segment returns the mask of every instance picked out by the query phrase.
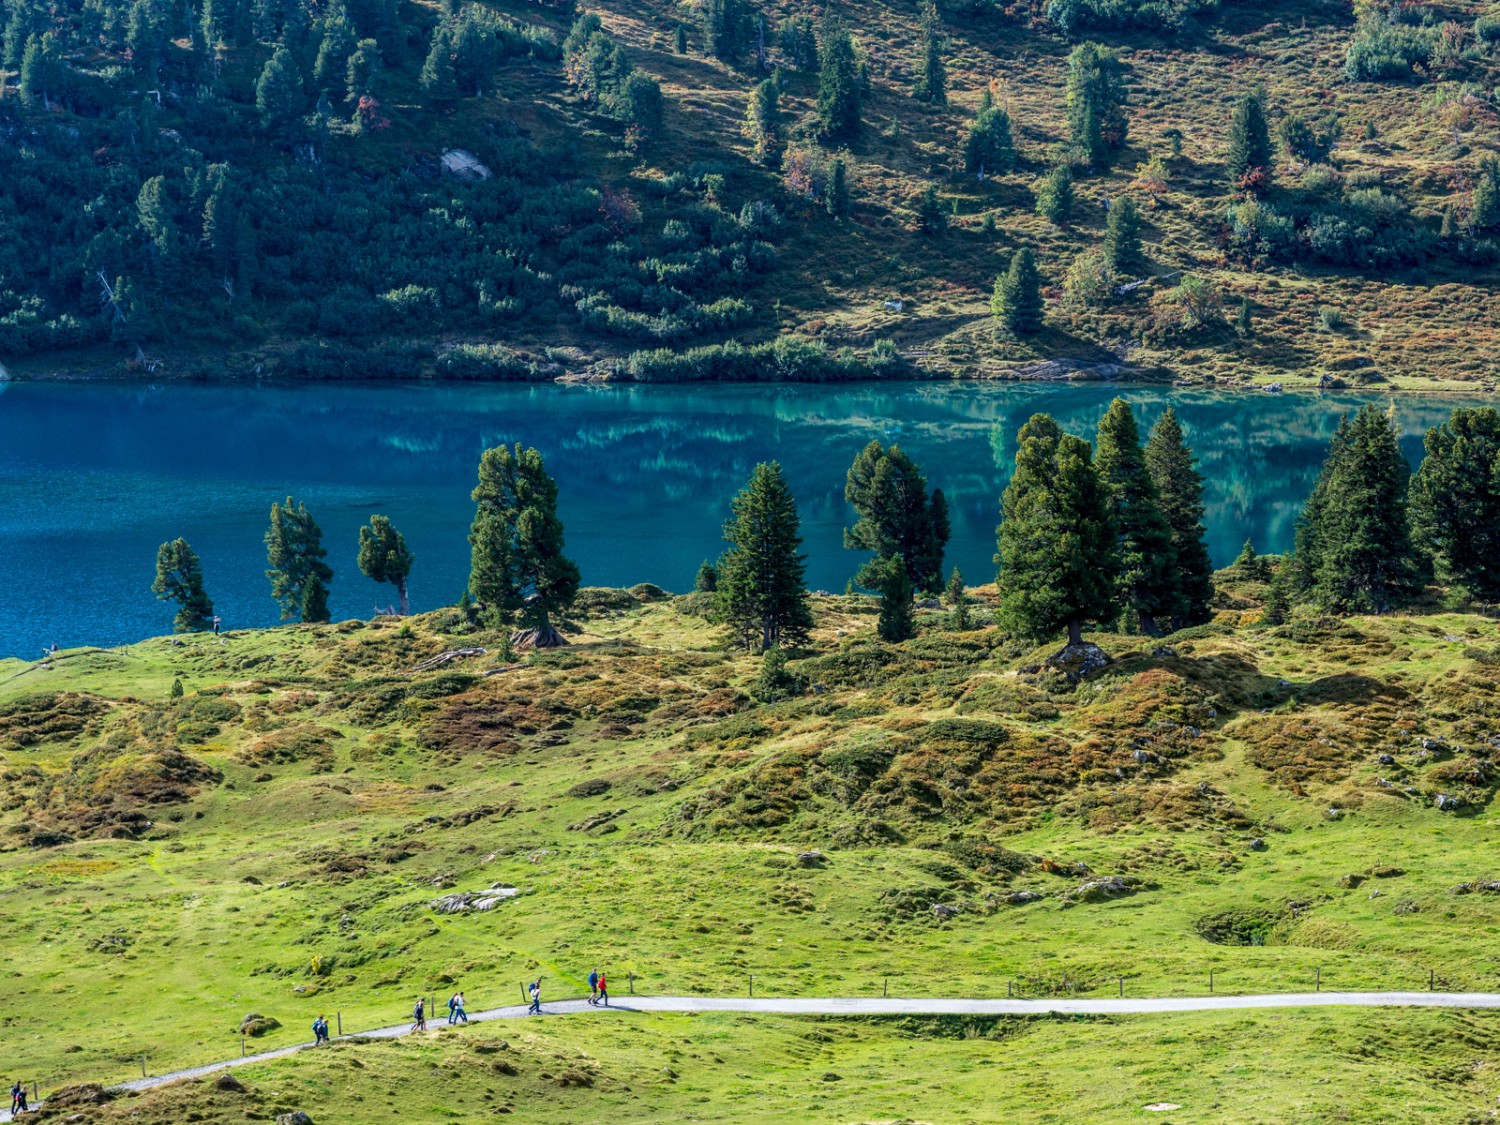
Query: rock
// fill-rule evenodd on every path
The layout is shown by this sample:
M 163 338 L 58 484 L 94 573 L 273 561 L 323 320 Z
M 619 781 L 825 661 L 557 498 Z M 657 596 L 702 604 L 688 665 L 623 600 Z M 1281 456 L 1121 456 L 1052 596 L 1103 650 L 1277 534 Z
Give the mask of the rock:
M 298 1110 L 283 1114 L 278 1114 L 275 1119 L 275 1125 L 314 1125 L 313 1119 L 305 1112 Z
M 1176 651 L 1169 646 L 1163 645 L 1155 647 L 1152 651 L 1152 656 L 1158 658 L 1171 658 L 1177 655 Z
M 1255 838 L 1250 841 L 1248 846 L 1249 850 L 1258 852 L 1267 850 L 1267 843 L 1261 838 Z
M 1111 658 L 1098 646 L 1088 642 L 1076 645 L 1069 645 L 1055 653 L 1044 662 L 1045 666 L 1063 673 L 1070 682 L 1077 683 L 1111 664 Z
M 492 179 L 493 172 L 472 153 L 461 149 L 449 149 L 442 154 L 441 163 L 443 170 L 458 178 L 472 182 L 480 182 Z
M 247 1087 L 230 1072 L 224 1071 L 216 1078 L 213 1084 L 216 1089 L 224 1092 L 243 1093 L 247 1091 Z
M 111 1094 L 98 1084 L 88 1083 L 63 1087 L 46 1097 L 46 1109 L 50 1116 L 52 1112 L 70 1109 L 102 1106 L 110 1100 Z
M 1388 753 L 1383 753 L 1379 755 L 1377 760 L 1380 765 L 1391 766 L 1396 764 L 1396 760 L 1394 756 Z
M 822 1077 L 822 1081 L 827 1082 L 835 1082 L 842 1081 L 842 1076 L 834 1072 L 826 1072 Z
M 1356 888 L 1365 881 L 1365 876 L 1353 873 L 1349 873 L 1340 877 L 1337 882 L 1339 886 L 1351 889 Z
M 940 920 L 947 920 L 958 915 L 961 911 L 959 907 L 946 904 L 938 903 L 932 905 L 931 909 L 933 914 Z
M 566 1070 L 555 1079 L 555 1083 L 560 1087 L 567 1088 L 574 1087 L 585 1088 L 594 1086 L 594 1077 L 586 1071 L 571 1068 Z
M 1333 821 L 1339 821 L 1345 816 L 1344 810 L 1336 806 L 1331 806 L 1325 812 L 1326 819 Z
M 568 791 L 570 796 L 582 798 L 601 795 L 609 791 L 612 783 L 602 778 L 596 778 L 582 781 L 572 786 Z
M 241 881 L 246 884 L 258 886 L 263 885 L 262 880 L 253 875 L 247 875 Z
M 239 1030 L 241 1034 L 253 1037 L 258 1037 L 281 1027 L 280 1022 L 272 1017 L 266 1017 L 256 1013 L 250 1013 L 243 1018 Z
M 603 812 L 587 818 L 582 821 L 569 826 L 569 831 L 609 833 L 618 830 L 618 826 L 610 823 L 614 820 L 625 813 L 625 809 L 616 810 Z
M 1391 865 L 1378 865 L 1366 869 L 1365 874 L 1375 878 L 1394 878 L 1406 875 L 1405 869 Z
M 520 894 L 519 889 L 509 886 L 497 885 L 487 890 L 474 892 L 459 892 L 445 896 L 430 903 L 430 908 L 436 913 L 448 915 L 469 912 L 483 912 L 491 909 L 503 902 Z
M 1084 902 L 1097 902 L 1131 892 L 1140 882 L 1132 877 L 1107 876 L 1081 884 L 1070 896 L 1073 901 Z
M 1458 809 L 1464 805 L 1463 799 L 1440 793 L 1436 796 L 1434 804 L 1436 808 L 1442 811 L 1450 811 Z
M 808 868 L 821 867 L 827 863 L 827 856 L 819 850 L 811 850 L 797 854 L 797 861 L 800 866 Z
M 1003 901 L 1012 905 L 1021 905 L 1041 900 L 1045 896 L 1038 892 L 1030 890 L 1021 890 L 1005 895 Z

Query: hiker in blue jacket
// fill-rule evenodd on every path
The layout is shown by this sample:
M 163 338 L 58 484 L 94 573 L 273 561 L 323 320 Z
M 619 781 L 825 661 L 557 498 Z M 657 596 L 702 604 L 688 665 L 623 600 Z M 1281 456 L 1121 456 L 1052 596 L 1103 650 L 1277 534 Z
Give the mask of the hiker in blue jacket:
M 592 1005 L 597 1002 L 599 975 L 596 969 L 591 971 L 587 978 L 590 991 L 589 1003 Z

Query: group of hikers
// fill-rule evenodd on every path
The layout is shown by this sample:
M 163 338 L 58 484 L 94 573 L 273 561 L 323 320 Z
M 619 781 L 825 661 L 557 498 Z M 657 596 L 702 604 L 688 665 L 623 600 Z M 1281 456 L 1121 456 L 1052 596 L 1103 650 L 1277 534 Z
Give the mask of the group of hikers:
M 468 1024 L 465 995 L 460 991 L 453 994 L 447 1001 L 449 1026 L 461 1023 Z M 413 1010 L 414 1022 L 409 1031 L 426 1031 L 426 997 L 418 996 Z
M 17 1081 L 10 1090 L 12 1100 L 11 1111 L 12 1116 L 20 1112 L 29 1110 L 27 1093 L 25 1084 L 21 1081 Z

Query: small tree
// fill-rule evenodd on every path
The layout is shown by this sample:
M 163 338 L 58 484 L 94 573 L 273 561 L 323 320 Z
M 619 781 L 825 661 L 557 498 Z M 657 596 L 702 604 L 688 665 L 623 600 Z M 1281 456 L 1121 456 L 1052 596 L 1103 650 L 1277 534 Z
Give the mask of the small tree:
M 772 646 L 765 651 L 760 672 L 749 693 L 760 703 L 773 703 L 793 698 L 805 691 L 806 685 L 804 678 L 787 669 L 785 651 L 779 646 Z
M 1487 601 L 1500 600 L 1500 412 L 1488 407 L 1456 409 L 1444 423 L 1427 431 L 1424 442 L 1425 456 L 1411 483 L 1412 520 L 1419 542 L 1426 544 L 1436 565 L 1437 578 Z
M 697 592 L 712 593 L 717 589 L 718 578 L 717 569 L 711 561 L 704 560 L 700 565 L 695 577 L 694 588 Z
M 307 587 L 315 578 L 322 589 L 322 613 L 321 620 L 327 620 L 326 585 L 334 573 L 323 560 L 328 553 L 321 543 L 321 530 L 304 504 L 288 496 L 283 504 L 272 503 L 270 525 L 265 535 L 268 567 L 266 574 L 271 583 L 272 597 L 280 604 L 282 621 L 302 616 L 307 602 Z M 313 604 L 317 608 L 318 599 L 314 597 Z
M 1195 456 L 1188 446 L 1174 409 L 1169 407 L 1153 428 L 1145 449 L 1145 461 L 1157 494 L 1158 504 L 1170 530 L 1173 559 L 1172 585 L 1176 593 L 1176 603 L 1173 613 L 1174 629 L 1204 624 L 1212 618 L 1211 604 L 1214 596 L 1213 569 L 1207 547 L 1204 523 L 1203 479 L 1195 466 Z
M 1039 643 L 1066 629 L 1070 645 L 1081 644 L 1084 624 L 1113 620 L 1117 611 L 1113 598 L 1117 565 L 1114 548 L 1116 531 L 1111 514 L 1109 495 L 1093 468 L 1089 443 L 1063 432 L 1051 416 L 1039 413 L 1022 426 L 1017 436 L 1015 470 L 1003 496 L 996 555 L 1001 622 L 1013 633 Z
M 479 481 L 471 495 L 477 509 L 470 533 L 471 555 L 470 592 L 504 628 L 518 621 L 523 631 L 512 643 L 542 648 L 565 644 L 551 620 L 571 607 L 581 582 L 577 565 L 563 554 L 564 529 L 557 512 L 558 489 L 538 451 L 518 444 L 513 449 L 503 446 L 485 450 L 480 458 Z
M 852 138 L 860 129 L 862 95 L 857 62 L 852 41 L 846 28 L 836 15 L 830 14 L 824 20 L 819 46 L 819 88 L 817 102 L 817 115 L 822 135 L 831 141 Z
M 774 647 L 804 643 L 812 627 L 812 615 L 805 584 L 805 556 L 801 554 L 800 522 L 794 500 L 778 463 L 757 464 L 747 485 L 732 501 L 732 516 L 725 524 L 724 537 L 730 545 L 719 561 L 714 619 L 729 626 L 738 644 L 765 651 Z
M 1131 196 L 1126 195 L 1114 201 L 1108 212 L 1104 242 L 1104 250 L 1112 266 L 1118 270 L 1127 270 L 1138 262 L 1141 256 L 1141 242 L 1140 235 L 1141 221 L 1139 208 Z
M 1237 102 L 1231 121 L 1226 165 L 1232 186 L 1254 194 L 1260 194 L 1270 186 L 1274 171 L 1274 159 L 1263 105 L 1259 93 L 1247 93 Z
M 917 229 L 921 234 L 931 237 L 941 235 L 946 229 L 947 219 L 938 197 L 935 186 L 929 185 L 924 191 L 917 204 Z
M 176 633 L 202 632 L 212 628 L 215 608 L 205 591 L 201 561 L 185 539 L 178 538 L 160 546 L 156 562 L 156 576 L 151 589 L 161 601 L 176 601 L 179 607 L 174 619 L 173 628 Z
M 299 608 L 300 618 L 305 623 L 327 623 L 331 617 L 328 601 L 328 589 L 321 579 L 314 573 L 304 586 Z
M 1066 226 L 1071 217 L 1075 201 L 1072 171 L 1065 165 L 1057 165 L 1040 181 L 1036 193 L 1036 212 L 1056 226 Z
M 955 631 L 967 631 L 971 625 L 971 617 L 969 611 L 969 598 L 959 568 L 953 567 L 946 589 L 946 597 L 952 612 L 949 626 Z
M 933 594 L 940 589 L 944 552 L 951 533 L 946 500 L 940 489 L 927 490 L 927 480 L 917 465 L 897 444 L 885 449 L 878 440 L 872 440 L 855 458 L 846 475 L 844 496 L 857 515 L 855 523 L 844 531 L 844 546 L 849 549 L 870 551 L 878 558 L 901 559 L 913 587 Z
M 947 78 L 943 55 L 943 46 L 940 21 L 934 0 L 927 0 L 923 15 L 923 41 L 922 52 L 916 63 L 916 78 L 913 89 L 913 96 L 917 101 L 936 106 L 945 106 L 947 102 Z
M 300 70 L 291 51 L 284 44 L 279 46 L 265 64 L 256 83 L 256 105 L 266 132 L 284 140 L 292 139 L 308 105 Z
M 1011 171 L 1015 166 L 1017 157 L 1010 116 L 1003 108 L 992 107 L 981 110 L 970 127 L 963 144 L 963 158 L 966 172 L 982 180 L 987 175 L 999 174 Z
M 753 88 L 748 102 L 743 131 L 752 144 L 752 157 L 759 163 L 774 167 L 779 160 L 782 145 L 781 136 L 781 115 L 779 107 L 779 88 L 772 78 L 759 83 Z
M 1105 252 L 1096 248 L 1079 254 L 1069 268 L 1065 276 L 1063 288 L 1063 303 L 1075 311 L 1107 305 L 1114 297 L 1118 282 L 1118 278 Z
M 1127 132 L 1127 92 L 1124 80 L 1124 69 L 1117 53 L 1094 43 L 1081 43 L 1069 54 L 1066 99 L 1070 137 L 1073 147 L 1092 164 L 1107 165 L 1113 153 L 1123 146 Z
M 406 546 L 404 538 L 393 526 L 389 518 L 383 515 L 372 515 L 369 525 L 360 528 L 359 535 L 358 567 L 365 576 L 379 583 L 392 583 L 395 587 L 400 601 L 400 613 L 404 616 L 409 614 L 408 579 L 413 563 L 413 556 Z
M 991 314 L 1010 331 L 1018 335 L 1034 333 L 1041 328 L 1043 305 L 1041 293 L 1041 279 L 1036 267 L 1034 255 L 1030 249 L 1023 247 L 1013 255 L 1007 272 L 997 278 L 991 300 Z
M 916 635 L 913 608 L 913 585 L 901 558 L 877 557 L 862 567 L 856 579 L 859 584 L 877 591 L 881 599 L 877 623 L 877 637 L 888 643 L 899 643 Z
M 1125 399 L 1115 398 L 1099 424 L 1094 461 L 1095 468 L 1109 495 L 1116 534 L 1117 599 L 1123 614 L 1148 635 L 1161 635 L 1162 624 L 1174 618 L 1179 608 L 1175 582 L 1177 562 L 1169 526 L 1161 510 L 1158 490 L 1149 472 L 1133 412 Z
M 458 99 L 459 92 L 454 61 L 455 52 L 450 30 L 446 24 L 439 24 L 434 31 L 429 50 L 419 75 L 419 83 L 423 96 L 428 103 L 438 107 L 447 107 Z
M 826 195 L 826 211 L 835 218 L 839 219 L 847 217 L 850 210 L 850 200 L 845 163 L 842 158 L 836 157 L 830 162 Z

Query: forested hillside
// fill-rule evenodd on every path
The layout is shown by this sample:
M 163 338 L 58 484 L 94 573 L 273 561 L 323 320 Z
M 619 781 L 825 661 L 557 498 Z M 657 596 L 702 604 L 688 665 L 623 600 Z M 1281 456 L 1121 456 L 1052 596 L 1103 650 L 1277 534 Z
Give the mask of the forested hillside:
M 587 373 L 645 380 L 1039 373 L 1038 363 L 1192 378 L 1356 383 L 1485 379 L 1500 309 L 1493 286 L 1500 273 L 1500 5 L 1454 3 L 1214 3 L 1209 0 L 948 0 L 944 4 L 617 0 L 602 4 L 382 0 L 5 0 L 0 62 L 0 357 L 12 375 L 98 374 L 534 378 Z

